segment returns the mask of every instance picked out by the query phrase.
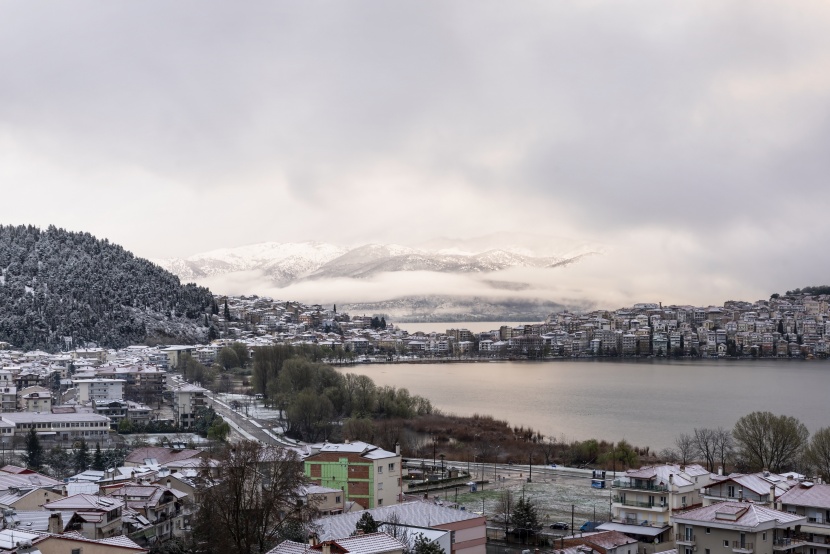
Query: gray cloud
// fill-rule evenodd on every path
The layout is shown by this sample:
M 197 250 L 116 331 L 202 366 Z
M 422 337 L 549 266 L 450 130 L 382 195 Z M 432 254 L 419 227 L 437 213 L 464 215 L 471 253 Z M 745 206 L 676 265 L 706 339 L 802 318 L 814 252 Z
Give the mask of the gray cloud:
M 472 237 L 492 232 L 541 232 L 609 244 L 609 255 L 581 282 L 643 294 L 657 275 L 695 290 L 695 298 L 720 298 L 820 283 L 829 269 L 818 248 L 827 240 L 830 75 L 825 70 L 830 60 L 830 9 L 820 2 L 702 2 L 680 5 L 656 1 L 555 3 L 545 2 L 199 2 L 45 3 L 0 3 L 0 173 L 7 201 L 1 212 L 3 221 L 61 225 L 106 236 L 145 256 L 185 255 L 218 247 L 269 240 L 388 241 L 415 243 L 439 236 Z

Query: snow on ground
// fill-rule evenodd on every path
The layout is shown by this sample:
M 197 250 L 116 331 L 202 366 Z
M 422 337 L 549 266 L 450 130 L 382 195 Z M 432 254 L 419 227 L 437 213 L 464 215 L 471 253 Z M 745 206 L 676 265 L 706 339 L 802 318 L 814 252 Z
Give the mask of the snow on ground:
M 591 487 L 591 475 L 584 476 L 560 475 L 546 475 L 540 478 L 534 477 L 532 483 L 527 483 L 524 477 L 520 478 L 514 477 L 501 481 L 485 484 L 484 489 L 474 493 L 469 492 L 469 487 L 461 487 L 458 491 L 458 503 L 468 511 L 483 512 L 489 517 L 502 512 L 503 499 L 506 490 L 511 491 L 513 503 L 524 494 L 537 508 L 540 522 L 547 527 L 555 521 L 571 522 L 571 506 L 574 505 L 574 523 L 578 527 L 587 520 L 608 520 L 610 489 L 596 489 Z M 448 490 L 429 494 L 451 501 L 455 501 L 455 490 Z

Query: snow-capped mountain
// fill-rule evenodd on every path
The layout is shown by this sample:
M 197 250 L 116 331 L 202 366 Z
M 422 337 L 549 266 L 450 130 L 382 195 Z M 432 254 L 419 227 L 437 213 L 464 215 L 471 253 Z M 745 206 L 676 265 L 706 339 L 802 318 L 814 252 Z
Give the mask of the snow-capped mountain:
M 281 287 L 306 279 L 355 278 L 367 278 L 381 273 L 423 271 L 446 273 L 485 273 L 517 267 L 536 268 L 555 267 L 572 263 L 597 250 L 583 245 L 571 250 L 563 249 L 560 255 L 533 255 L 531 250 L 523 247 L 474 251 L 466 244 L 461 248 L 448 247 L 443 241 L 437 249 L 419 249 L 397 245 L 370 244 L 348 247 L 318 242 L 284 243 L 269 242 L 235 248 L 218 249 L 181 259 L 152 260 L 159 265 L 176 274 L 184 281 L 198 281 L 203 278 L 231 274 L 237 272 L 259 271 L 275 285 Z

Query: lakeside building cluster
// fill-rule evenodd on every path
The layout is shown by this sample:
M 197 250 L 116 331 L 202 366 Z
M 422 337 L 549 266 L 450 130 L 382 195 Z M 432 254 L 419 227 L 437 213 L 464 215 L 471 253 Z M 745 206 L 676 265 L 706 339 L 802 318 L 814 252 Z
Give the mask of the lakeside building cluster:
M 567 311 L 551 314 L 543 323 L 509 326 L 478 333 L 463 328 L 432 332 L 409 333 L 374 316 L 351 316 L 317 305 L 305 305 L 294 302 L 279 302 L 257 297 L 227 298 L 229 318 L 215 316 L 217 326 L 223 329 L 223 337 L 245 342 L 251 347 L 264 344 L 314 344 L 330 348 L 342 357 L 367 356 L 390 360 L 394 357 L 502 357 L 507 358 L 672 356 L 677 357 L 826 357 L 830 351 L 830 296 L 801 294 L 750 302 L 728 301 L 722 307 L 668 306 L 646 303 L 612 311 L 600 310 L 578 315 Z

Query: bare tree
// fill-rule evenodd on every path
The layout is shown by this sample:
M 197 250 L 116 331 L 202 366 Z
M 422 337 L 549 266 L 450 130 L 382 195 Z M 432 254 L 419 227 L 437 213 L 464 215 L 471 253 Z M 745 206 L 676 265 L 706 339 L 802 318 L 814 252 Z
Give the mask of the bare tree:
M 206 463 L 202 469 L 200 478 L 204 489 L 200 509 L 197 513 L 194 534 L 199 540 L 199 551 L 207 553 L 249 554 L 256 552 L 265 552 L 282 539 L 303 540 L 302 522 L 309 521 L 314 512 L 314 507 L 302 501 L 303 486 L 306 482 L 301 463 L 295 452 L 280 447 L 268 446 L 252 441 L 242 441 L 217 455 L 219 475 L 216 475 L 216 469 Z
M 777 473 L 795 465 L 807 442 L 809 433 L 805 425 L 794 417 L 781 415 L 777 416 L 769 412 L 754 412 L 740 418 L 736 423 L 732 434 L 745 464 L 752 470 L 768 469 Z
M 716 453 L 716 433 L 713 429 L 703 428 L 699 429 L 695 428 L 693 432 L 693 437 L 695 449 L 704 460 L 709 472 L 714 472 Z
M 731 431 L 722 427 L 718 427 L 715 431 L 715 449 L 720 467 L 725 470 L 734 453 L 734 441 Z
M 697 451 L 694 437 L 686 433 L 682 433 L 676 438 L 675 443 L 677 451 L 677 455 L 680 462 L 685 465 L 691 462 L 697 454 Z
M 806 450 L 806 459 L 824 480 L 830 480 L 830 426 L 817 430 L 812 437 L 809 445 Z

